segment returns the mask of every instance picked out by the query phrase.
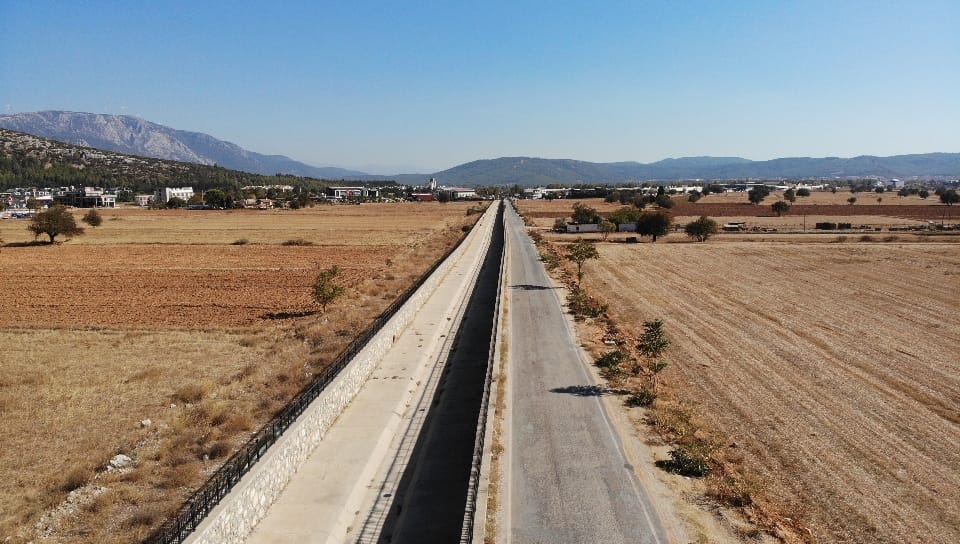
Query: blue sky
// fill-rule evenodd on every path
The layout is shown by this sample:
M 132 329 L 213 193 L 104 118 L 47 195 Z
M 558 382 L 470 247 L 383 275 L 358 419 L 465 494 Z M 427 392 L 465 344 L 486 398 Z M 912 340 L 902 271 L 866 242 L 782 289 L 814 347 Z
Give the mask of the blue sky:
M 129 114 L 176 128 L 204 132 L 261 153 L 281 153 L 312 164 L 350 167 L 376 173 L 433 172 L 475 159 L 521 155 L 605 162 L 702 155 L 737 156 L 758 160 L 787 156 L 844 156 L 960 151 L 960 1 L 830 1 L 392 2 L 169 2 L 0 0 L 0 111 L 9 113 L 50 109 Z

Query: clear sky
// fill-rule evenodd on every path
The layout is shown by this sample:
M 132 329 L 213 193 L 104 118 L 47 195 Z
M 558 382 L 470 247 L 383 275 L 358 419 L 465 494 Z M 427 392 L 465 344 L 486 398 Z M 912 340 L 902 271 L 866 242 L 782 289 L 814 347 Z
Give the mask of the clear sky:
M 374 173 L 433 172 L 477 159 L 519 155 L 607 162 L 701 155 L 736 156 L 759 160 L 785 156 L 846 156 L 960 151 L 960 1 L 787 1 L 783 0 L 701 1 L 363 1 L 259 2 L 194 0 L 185 2 L 0 0 L 0 111 L 11 113 L 52 109 L 133 115 L 174 128 L 204 132 L 261 153 L 280 153 L 311 164 L 355 168 Z

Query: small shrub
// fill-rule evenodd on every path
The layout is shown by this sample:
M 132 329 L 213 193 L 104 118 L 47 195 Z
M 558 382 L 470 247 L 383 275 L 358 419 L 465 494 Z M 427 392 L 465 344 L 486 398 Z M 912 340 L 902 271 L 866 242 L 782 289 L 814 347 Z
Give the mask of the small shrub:
M 618 368 L 626 359 L 626 354 L 619 350 L 613 350 L 605 353 L 595 360 L 595 364 L 601 368 Z
M 461 226 L 461 231 L 465 233 L 469 232 L 471 230 L 471 226 L 469 225 L 465 225 Z
M 864 235 L 860 236 L 859 241 L 862 242 L 871 242 L 875 241 L 874 237 L 870 235 Z
M 206 393 L 206 388 L 205 388 L 199 384 L 188 384 L 177 389 L 174 393 L 173 398 L 181 402 L 194 404 L 202 400 Z
M 103 221 L 102 217 L 99 213 L 95 208 L 91 208 L 80 220 L 92 227 L 97 227 L 101 225 Z
M 85 467 L 77 465 L 72 468 L 65 476 L 60 486 L 60 489 L 65 492 L 69 492 L 84 486 L 90 479 L 93 475 L 92 471 Z
M 242 239 L 238 239 L 233 242 L 232 241 L 232 245 L 245 245 L 249 244 L 249 240 L 245 238 L 240 238 Z
M 533 242 L 538 246 L 542 244 L 544 240 L 542 235 L 540 232 L 536 231 L 531 231 L 530 230 L 529 235 Z
M 168 469 L 163 480 L 158 483 L 159 487 L 165 489 L 173 489 L 191 486 L 195 484 L 200 472 L 200 462 L 193 460 L 190 462 L 176 465 Z
M 222 427 L 224 432 L 230 434 L 234 434 L 251 430 L 254 426 L 254 422 L 251 416 L 245 413 L 243 414 L 236 414 L 227 421 Z
M 691 444 L 679 445 L 670 452 L 671 459 L 656 461 L 657 466 L 672 473 L 692 477 L 702 477 L 707 475 L 712 471 L 709 462 L 709 458 L 712 448 L 707 442 L 698 441 Z
M 92 500 L 84 505 L 83 508 L 86 512 L 95 513 L 105 512 L 117 502 L 117 495 L 109 490 L 98 495 Z
M 841 235 L 836 237 L 835 242 L 840 243 L 846 242 L 847 240 L 847 236 Z
M 692 420 L 690 413 L 681 406 L 668 404 L 663 406 L 659 403 L 652 410 L 649 416 L 650 423 L 662 434 L 679 438 L 683 438 L 692 435 L 695 431 L 697 427 Z
M 139 508 L 131 514 L 132 515 L 123 522 L 123 526 L 128 528 L 145 527 L 151 526 L 159 520 L 160 516 L 154 507 L 145 506 Z
M 899 237 L 895 235 L 888 235 L 883 238 L 883 242 L 889 243 L 891 242 L 895 242 L 899 240 Z
M 564 218 L 556 218 L 551 231 L 558 233 L 562 233 L 566 232 L 567 228 L 566 226 L 566 222 Z
M 837 224 L 833 222 L 819 222 L 815 224 L 815 229 L 820 230 L 837 230 Z
M 656 394 L 650 389 L 645 387 L 639 391 L 631 394 L 626 398 L 625 405 L 632 407 L 648 407 L 652 405 L 656 399 Z
M 293 239 L 287 240 L 281 243 L 282 246 L 310 246 L 315 245 L 314 242 L 302 238 Z
M 711 475 L 707 482 L 707 494 L 723 504 L 735 507 L 744 507 L 752 504 L 752 487 L 742 478 L 732 475 Z
M 206 454 L 210 459 L 216 459 L 227 456 L 231 452 L 232 448 L 229 442 L 222 440 L 215 442 L 207 449 Z
M 541 261 L 543 262 L 547 270 L 553 270 L 558 267 L 560 263 L 558 258 L 552 253 L 548 251 L 541 251 L 540 254 Z
M 591 297 L 582 289 L 578 287 L 571 290 L 567 297 L 568 306 L 572 314 L 578 319 L 598 317 L 607 311 L 607 305 L 600 303 Z

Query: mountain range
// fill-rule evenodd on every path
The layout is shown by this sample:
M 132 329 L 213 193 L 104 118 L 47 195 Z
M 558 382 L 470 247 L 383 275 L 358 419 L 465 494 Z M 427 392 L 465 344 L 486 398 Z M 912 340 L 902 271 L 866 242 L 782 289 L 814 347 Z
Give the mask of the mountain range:
M 282 155 L 266 155 L 246 150 L 233 143 L 217 139 L 207 134 L 174 129 L 132 116 L 56 111 L 0 115 L 0 127 L 80 146 L 91 147 L 124 154 L 209 165 L 217 165 L 231 169 L 266 175 L 280 173 L 322 179 L 354 178 L 367 175 L 366 173 L 334 167 L 314 167 Z
M 130 116 L 54 111 L 0 115 L 0 127 L 61 141 L 134 155 L 205 164 L 215 164 L 231 169 L 268 175 L 279 173 L 324 179 L 347 179 L 368 181 L 395 180 L 401 183 L 418 184 L 433 176 L 444 185 L 512 185 L 533 186 L 550 184 L 611 183 L 697 179 L 717 180 L 754 178 L 767 179 L 839 178 L 877 176 L 887 178 L 931 177 L 936 178 L 960 178 L 960 153 L 934 153 L 878 157 L 874 156 L 810 158 L 800 157 L 756 161 L 735 157 L 687 157 L 663 160 L 647 164 L 636 162 L 597 163 L 565 159 L 548 159 L 529 157 L 507 157 L 474 161 L 432 174 L 398 174 L 394 176 L 376 176 L 353 170 L 311 166 L 280 155 L 262 155 L 202 133 L 178 130 Z

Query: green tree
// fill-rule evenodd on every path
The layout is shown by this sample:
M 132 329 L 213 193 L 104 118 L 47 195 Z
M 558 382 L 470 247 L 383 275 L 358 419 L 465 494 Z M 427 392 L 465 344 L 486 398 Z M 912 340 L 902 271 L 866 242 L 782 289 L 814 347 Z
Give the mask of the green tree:
M 213 208 L 226 208 L 232 206 L 232 202 L 226 192 L 221 189 L 215 188 L 209 190 L 204 193 L 204 204 Z
M 753 204 L 757 205 L 763 201 L 769 195 L 771 191 L 769 187 L 761 185 L 754 187 L 748 191 L 748 200 Z
M 69 236 L 76 236 L 84 234 L 84 229 L 77 225 L 73 216 L 63 205 L 58 205 L 46 211 L 35 214 L 27 228 L 36 238 L 43 234 L 49 235 L 49 243 L 53 243 L 56 237 L 60 235 Z
M 608 220 L 603 220 L 599 223 L 599 227 L 601 234 L 602 240 L 606 240 L 611 232 L 615 232 L 618 226 L 612 222 Z
M 340 273 L 340 268 L 335 265 L 321 271 L 318 275 L 315 281 L 312 292 L 314 299 L 321 307 L 324 312 L 327 306 L 341 296 L 345 291 L 345 287 L 337 283 L 336 280 Z
M 794 203 L 796 200 L 796 194 L 793 188 L 786 190 L 783 195 L 784 200 L 789 201 L 787 202 Z
M 653 241 L 656 242 L 657 238 L 661 236 L 666 236 L 669 232 L 669 228 L 671 224 L 671 218 L 668 214 L 659 212 L 653 213 L 645 213 L 641 215 L 637 223 L 637 233 L 642 236 L 651 236 Z
M 579 202 L 578 202 L 573 205 L 572 219 L 574 223 L 584 224 L 597 223 L 600 221 L 600 216 L 596 209 Z
M 851 206 L 854 205 L 857 200 L 857 197 L 852 196 L 848 198 L 847 201 Z
M 918 195 L 921 199 L 925 199 L 929 197 L 930 193 L 929 191 L 925 189 L 921 189 L 918 193 Z
M 669 195 L 663 194 L 656 197 L 655 202 L 660 208 L 669 209 L 674 207 L 674 201 Z
M 773 211 L 776 213 L 779 218 L 782 214 L 787 212 L 790 208 L 790 204 L 785 201 L 780 200 L 776 202 L 771 205 Z
M 578 239 L 578 241 L 572 244 L 567 247 L 566 258 L 577 265 L 577 282 L 579 287 L 582 282 L 583 272 L 582 268 L 584 263 L 588 260 L 595 259 L 599 259 L 599 254 L 594 244 L 590 242 Z
M 652 384 L 653 388 L 653 394 L 657 393 L 659 373 L 669 365 L 661 359 L 663 355 L 670 343 L 666 336 L 664 329 L 664 322 L 659 319 L 651 321 L 644 321 L 644 331 L 639 340 L 637 348 L 640 353 L 649 359 L 649 368 L 653 376 Z
M 700 218 L 685 225 L 685 233 L 690 237 L 695 239 L 699 242 L 704 242 L 713 235 L 719 232 L 719 227 L 716 221 L 705 216 L 701 216 Z
M 183 208 L 187 206 L 187 202 L 183 199 L 178 197 L 172 197 L 165 203 L 165 207 L 169 209 Z
M 694 203 L 700 200 L 702 196 L 702 193 L 697 191 L 691 191 L 688 197 L 688 202 Z
M 811 194 L 810 190 L 806 188 L 801 188 L 796 191 L 796 195 L 800 197 L 809 197 Z
M 97 227 L 101 225 L 103 220 L 101 215 L 95 208 L 91 208 L 82 218 L 81 221 L 92 227 Z
M 953 204 L 960 203 L 960 194 L 958 194 L 956 190 L 952 189 L 948 189 L 941 193 L 939 198 L 941 202 L 951 207 Z
M 42 202 L 34 198 L 29 198 L 26 202 L 26 208 L 33 210 L 38 210 L 42 208 Z
M 629 223 L 636 223 L 642 213 L 634 206 L 623 206 L 614 211 L 609 214 L 608 219 L 609 220 L 618 225 Z

